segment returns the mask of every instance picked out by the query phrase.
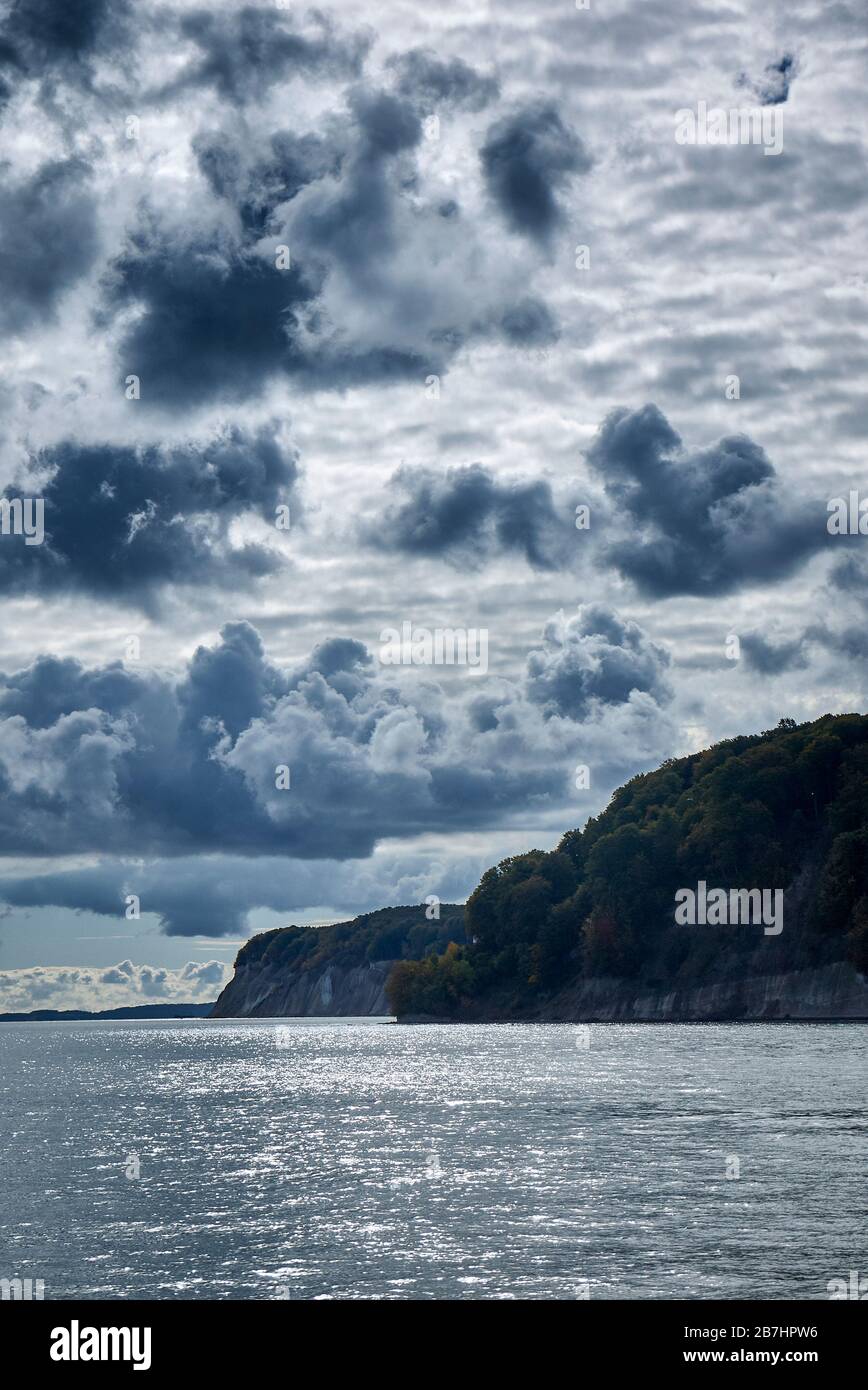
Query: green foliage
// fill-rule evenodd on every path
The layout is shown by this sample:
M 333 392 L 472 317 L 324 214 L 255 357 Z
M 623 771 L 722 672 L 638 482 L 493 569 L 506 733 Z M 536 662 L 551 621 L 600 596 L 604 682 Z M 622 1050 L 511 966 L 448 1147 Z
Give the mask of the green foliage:
M 474 983 L 474 972 L 464 948 L 451 941 L 442 955 L 428 955 L 422 961 L 401 961 L 393 967 L 386 983 L 386 991 L 392 1011 L 399 1016 L 411 1014 L 425 1014 L 443 1017 L 453 1016 L 459 1011 L 462 1001 L 472 995 Z
M 291 926 L 258 934 L 243 946 L 236 959 L 236 968 L 260 963 L 262 967 L 305 971 L 317 969 L 328 963 L 349 967 L 380 961 L 422 958 L 427 952 L 443 952 L 451 941 L 465 942 L 464 911 L 462 905 L 440 904 L 440 919 L 429 919 L 425 905 L 380 909 L 347 922 L 318 927 Z
M 868 901 L 868 827 L 864 829 L 845 832 L 835 838 L 824 866 L 814 907 L 814 920 L 817 930 L 842 936 L 859 929 L 864 913 L 863 905 Z
M 396 1012 L 409 1000 L 414 1012 L 448 1014 L 467 993 L 526 1003 L 584 973 L 680 985 L 706 978 L 802 967 L 821 960 L 846 959 L 868 970 L 868 716 L 827 716 L 802 726 L 789 719 L 759 735 L 737 737 L 633 778 L 613 794 L 609 806 L 582 829 L 568 830 L 553 853 L 533 849 L 488 869 L 465 907 L 469 944 L 459 957 L 470 972 L 458 982 L 431 961 L 393 973 Z M 716 887 L 790 888 L 799 874 L 806 881 L 795 924 L 780 938 L 766 938 L 753 926 L 729 927 L 723 932 L 685 930 L 674 925 L 674 892 L 703 880 Z

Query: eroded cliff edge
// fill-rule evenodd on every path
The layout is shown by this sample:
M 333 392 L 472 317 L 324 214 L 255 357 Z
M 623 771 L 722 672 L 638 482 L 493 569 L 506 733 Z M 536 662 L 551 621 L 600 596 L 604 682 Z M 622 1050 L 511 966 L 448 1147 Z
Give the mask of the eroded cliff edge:
M 331 964 L 309 971 L 286 971 L 276 967 L 238 966 L 234 977 L 223 990 L 210 1017 L 307 1017 L 389 1015 L 384 986 L 393 961 L 377 961 L 349 967 Z
M 390 1009 L 385 992 L 385 981 L 397 959 L 420 959 L 427 951 L 440 952 L 452 941 L 465 942 L 464 909 L 459 904 L 426 904 L 386 908 L 343 922 L 320 927 L 288 927 L 256 935 L 240 949 L 235 962 L 235 974 L 219 995 L 211 1017 L 286 1017 L 390 1015 Z

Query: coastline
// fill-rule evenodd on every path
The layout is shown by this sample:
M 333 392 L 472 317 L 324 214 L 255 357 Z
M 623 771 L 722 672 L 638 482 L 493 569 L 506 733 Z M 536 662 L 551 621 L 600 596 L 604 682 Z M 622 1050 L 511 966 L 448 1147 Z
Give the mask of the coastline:
M 641 983 L 606 977 L 580 978 L 545 999 L 518 1002 L 506 995 L 469 1004 L 452 1015 L 405 1014 L 396 1017 L 399 1023 L 446 1022 L 459 1023 L 728 1022 L 868 1022 L 868 979 L 847 962 L 837 962 L 813 969 L 654 989 Z M 298 977 L 293 973 L 242 971 L 226 987 L 211 1018 L 395 1017 L 384 994 L 386 963 L 375 967 L 342 969 L 333 965 Z
M 823 967 L 693 986 L 653 991 L 646 986 L 613 979 L 600 978 L 580 980 L 538 1005 L 508 1010 L 494 1005 L 437 1021 L 474 1022 L 658 1023 L 673 1022 L 868 1022 L 868 979 L 844 961 Z M 399 1021 L 428 1021 L 425 1015 L 405 1015 Z

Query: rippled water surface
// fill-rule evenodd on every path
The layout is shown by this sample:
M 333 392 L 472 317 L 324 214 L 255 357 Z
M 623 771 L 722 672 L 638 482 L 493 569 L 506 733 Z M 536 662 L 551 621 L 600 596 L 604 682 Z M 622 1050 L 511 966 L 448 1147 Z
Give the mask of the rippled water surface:
M 0 1025 L 0 1276 L 44 1278 L 46 1298 L 672 1298 L 824 1299 L 828 1280 L 866 1266 L 864 1107 L 868 1030 L 863 1025 L 593 1025 L 588 1048 L 570 1025 L 400 1027 L 378 1020 L 193 1021 Z

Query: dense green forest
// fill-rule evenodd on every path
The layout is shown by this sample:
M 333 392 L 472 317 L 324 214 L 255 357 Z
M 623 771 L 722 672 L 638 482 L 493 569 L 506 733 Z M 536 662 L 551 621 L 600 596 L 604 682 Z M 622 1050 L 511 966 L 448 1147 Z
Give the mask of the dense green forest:
M 581 975 L 615 977 L 660 987 L 812 967 L 843 959 L 868 971 L 868 716 L 828 715 L 800 726 L 788 719 L 759 735 L 733 738 L 634 778 L 614 793 L 609 806 L 582 829 L 568 831 L 553 852 L 535 850 L 507 859 L 487 871 L 466 905 L 466 930 L 457 930 L 446 947 L 437 943 L 394 966 L 387 987 L 394 1013 L 457 1016 L 485 999 L 518 1011 Z M 703 881 L 721 888 L 786 889 L 783 932 L 767 937 L 759 926 L 677 926 L 674 919 L 675 892 Z
M 315 928 L 292 925 L 257 934 L 241 948 L 235 962 L 235 968 L 257 964 L 288 970 L 312 971 L 329 964 L 350 968 L 370 962 L 419 959 L 427 954 L 444 952 L 451 941 L 465 942 L 463 905 L 440 904 L 438 918 L 429 918 L 427 907 L 417 905 L 379 909 L 348 921 Z

